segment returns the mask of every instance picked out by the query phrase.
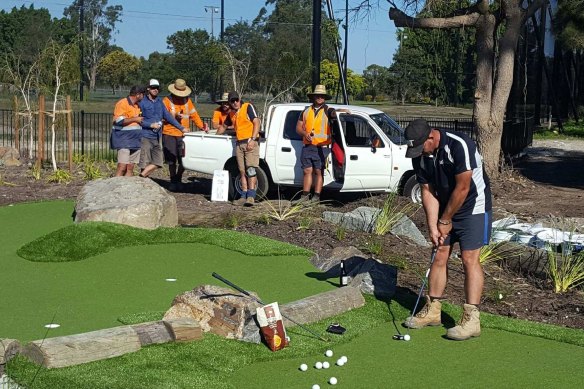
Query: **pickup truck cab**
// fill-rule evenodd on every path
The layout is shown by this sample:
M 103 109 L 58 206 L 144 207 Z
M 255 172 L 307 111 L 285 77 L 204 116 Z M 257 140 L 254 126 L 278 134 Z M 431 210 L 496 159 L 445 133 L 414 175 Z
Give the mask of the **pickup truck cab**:
M 383 111 L 367 107 L 328 104 L 331 108 L 348 110 L 350 113 L 338 112 L 339 120 L 333 122 L 333 146 L 323 148 L 326 159 L 326 167 L 324 171 L 324 190 L 331 190 L 343 192 L 398 192 L 417 202 L 420 200 L 420 190 L 413 171 L 411 160 L 405 157 L 406 145 L 402 128 Z M 302 138 L 296 132 L 296 125 L 301 112 L 309 105 L 306 103 L 272 104 L 268 109 L 265 122 L 266 126 L 260 133 L 260 166 L 257 170 L 258 184 L 257 192 L 260 198 L 278 186 L 302 187 L 303 172 L 300 166 L 300 156 L 303 145 Z M 239 176 L 234 150 L 235 136 L 207 134 L 199 132 L 185 133 L 183 164 L 186 169 L 213 175 L 214 170 L 228 170 L 230 174 L 229 196 L 231 200 L 238 198 L 241 192 Z

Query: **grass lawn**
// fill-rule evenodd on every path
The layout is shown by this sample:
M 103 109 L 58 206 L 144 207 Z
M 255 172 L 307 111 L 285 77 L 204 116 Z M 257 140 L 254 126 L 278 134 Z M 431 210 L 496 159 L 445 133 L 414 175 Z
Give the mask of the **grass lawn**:
M 27 387 L 44 388 L 309 388 L 316 383 L 325 389 L 329 377 L 337 376 L 341 388 L 431 387 L 579 387 L 584 378 L 580 363 L 584 358 L 584 331 L 557 327 L 486 314 L 482 315 L 483 333 L 480 338 L 464 342 L 449 341 L 443 337 L 445 330 L 441 327 L 414 331 L 410 342 L 392 340 L 392 335 L 405 330 L 399 325 L 408 314 L 415 296 L 398 294 L 393 301 L 379 301 L 367 295 L 366 306 L 309 326 L 319 333 L 331 322 L 341 322 L 348 330 L 344 336 L 331 336 L 331 343 L 324 343 L 298 328 L 289 328 L 291 346 L 274 354 L 264 346 L 228 340 L 207 333 L 199 342 L 150 346 L 120 357 L 67 368 L 46 370 L 18 357 L 7 365 L 8 375 Z M 120 317 L 128 323 L 159 319 L 175 295 L 204 283 L 220 284 L 210 274 L 215 271 L 247 289 L 257 291 L 263 300 L 287 302 L 333 288 L 333 284 L 307 276 L 315 270 L 307 260 L 307 253 L 302 249 L 261 238 L 229 231 L 178 228 L 146 231 L 103 223 L 71 224 L 72 202 L 49 202 L 0 207 L 0 243 L 4 249 L 0 261 L 0 283 L 3 295 L 0 311 L 0 337 L 14 337 L 23 341 L 42 338 L 45 333 L 43 325 L 51 321 L 61 324 L 61 328 L 50 331 L 49 337 L 120 325 Z M 445 318 L 449 324 L 460 315 L 460 308 L 445 304 Z M 332 368 L 318 371 L 312 367 L 316 361 L 331 361 Z M 338 367 L 333 364 L 343 354 L 350 359 L 346 366 Z M 330 348 L 336 353 L 333 358 L 324 358 L 324 351 Z M 307 373 L 297 370 L 301 362 L 310 365 Z M 176 282 L 165 282 L 171 276 Z

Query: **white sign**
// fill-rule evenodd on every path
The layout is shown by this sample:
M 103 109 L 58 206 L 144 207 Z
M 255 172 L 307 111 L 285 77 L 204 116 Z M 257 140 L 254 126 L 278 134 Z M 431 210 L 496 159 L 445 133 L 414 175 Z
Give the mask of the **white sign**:
M 212 186 L 211 201 L 228 201 L 229 179 L 229 172 L 226 170 L 215 170 L 213 176 Z

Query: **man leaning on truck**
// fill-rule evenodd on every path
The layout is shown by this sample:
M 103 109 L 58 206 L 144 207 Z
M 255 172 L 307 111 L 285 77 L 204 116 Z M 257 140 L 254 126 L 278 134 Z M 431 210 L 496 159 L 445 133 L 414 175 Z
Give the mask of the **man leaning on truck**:
M 256 169 L 259 167 L 259 139 L 260 121 L 255 109 L 251 103 L 242 103 L 237 92 L 233 91 L 228 93 L 228 99 L 232 112 L 220 128 L 219 132 L 225 128 L 233 125 L 236 136 L 236 157 L 241 179 L 242 196 L 237 203 L 246 206 L 253 206 L 255 201 L 257 185 Z

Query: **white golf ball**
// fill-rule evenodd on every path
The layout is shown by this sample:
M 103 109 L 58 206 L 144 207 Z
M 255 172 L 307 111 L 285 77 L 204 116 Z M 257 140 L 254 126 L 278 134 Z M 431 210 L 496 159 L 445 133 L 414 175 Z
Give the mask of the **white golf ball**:
M 322 366 L 324 369 L 328 369 L 330 366 L 329 362 L 328 361 L 324 361 L 326 362 L 323 362 Z
M 409 334 L 405 334 L 407 335 L 404 335 L 404 339 L 405 341 L 409 341 L 411 339 Z
M 337 378 L 333 377 L 332 376 L 329 380 L 329 383 L 332 385 L 336 385 L 337 383 Z
M 333 355 L 333 351 L 331 350 L 327 350 L 325 353 L 326 356 L 328 357 L 332 357 Z
M 314 384 L 312 387 L 312 389 L 320 389 L 320 386 L 318 384 Z
M 307 371 L 308 367 L 306 364 L 301 364 L 300 366 L 300 370 L 303 371 Z
M 345 362 L 343 363 L 347 363 L 348 362 L 348 358 L 346 356 L 342 356 L 341 359 Z
M 336 363 L 339 366 L 343 366 L 345 363 L 343 359 L 341 358 L 339 358 Z
M 318 369 L 322 369 L 323 365 L 322 362 L 318 361 L 320 362 L 316 362 L 315 364 L 315 368 Z

